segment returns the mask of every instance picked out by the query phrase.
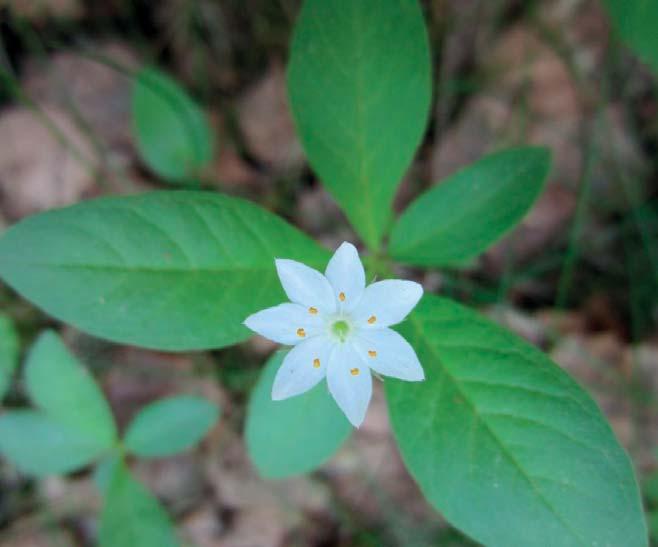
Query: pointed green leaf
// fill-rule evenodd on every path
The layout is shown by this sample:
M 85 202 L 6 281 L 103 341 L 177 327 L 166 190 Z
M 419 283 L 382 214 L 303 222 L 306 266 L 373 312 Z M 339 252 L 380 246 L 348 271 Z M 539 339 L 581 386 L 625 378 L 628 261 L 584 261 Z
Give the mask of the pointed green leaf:
M 100 457 L 105 450 L 95 439 L 87 436 L 75 429 L 60 423 L 40 412 L 28 411 L 12 411 L 0 415 L 0 453 L 26 474 L 41 476 L 53 474 L 64 474 L 80 469 Z
M 647 534 L 636 480 L 628 456 L 618 443 L 596 404 L 570 377 L 535 348 L 473 312 L 446 299 L 427 295 L 399 330 L 413 344 L 426 371 L 426 382 L 406 383 L 388 379 L 385 384 L 393 429 L 405 463 L 428 499 L 454 525 L 485 545 L 532 547 L 600 545 L 638 547 L 647 545 Z
M 0 313 L 0 402 L 4 398 L 10 386 L 15 369 L 18 363 L 19 353 L 19 340 L 18 335 L 9 317 Z
M 101 547 L 175 547 L 179 545 L 171 522 L 165 511 L 154 497 L 138 482 L 133 478 L 123 464 L 115 466 L 114 474 L 108 490 L 105 495 L 99 533 L 99 543 Z
M 125 449 L 142 458 L 163 457 L 169 456 L 190 448 L 202 439 L 219 419 L 219 410 L 216 405 L 203 398 L 191 396 L 177 396 L 154 402 L 140 411 L 128 428 L 124 440 Z
M 274 379 L 286 352 L 278 352 L 268 362 L 250 398 L 245 434 L 249 455 L 261 475 L 266 478 L 282 478 L 305 473 L 318 467 L 331 457 L 350 435 L 353 429 L 330 395 L 324 381 L 307 393 L 281 401 L 272 401 L 271 392 Z
M 658 19 L 658 3 L 654 0 L 603 0 L 610 14 L 613 27 L 624 42 L 634 50 L 636 54 L 658 74 L 658 32 L 656 32 L 656 23 Z
M 52 315 L 92 334 L 115 341 L 165 350 L 182 350 L 216 348 L 244 341 L 251 333 L 241 323 L 249 314 L 285 300 L 274 266 L 275 257 L 292 258 L 324 269 L 329 254 L 307 237 L 276 216 L 247 201 L 216 194 L 197 192 L 158 192 L 135 196 L 98 199 L 31 217 L 11 228 L 0 239 L 0 276 L 25 297 Z
M 311 164 L 325 185 L 343 209 L 359 234 L 371 248 L 377 248 L 391 215 L 391 205 L 396 189 L 409 165 L 425 129 L 431 97 L 431 71 L 428 41 L 421 11 L 416 0 L 306 0 L 296 25 L 288 74 L 288 87 L 292 110 L 301 139 Z
M 212 135 L 205 115 L 188 95 L 175 81 L 156 69 L 149 68 L 141 71 L 136 77 L 133 93 L 132 104 L 135 136 L 138 150 L 143 159 L 152 170 L 164 179 L 172 182 L 195 183 L 200 170 L 212 159 Z
M 49 418 L 76 431 L 99 446 L 109 450 L 116 442 L 116 428 L 110 408 L 103 394 L 85 367 L 73 356 L 54 332 L 48 331 L 41 335 L 28 354 L 25 369 L 25 380 L 30 398 Z
M 546 148 L 525 147 L 506 150 L 490 155 L 451 176 L 421 196 L 409 206 L 399 219 L 392 230 L 389 247 L 390 255 L 401 262 L 420 266 L 453 266 L 463 264 L 478 255 L 519 222 L 532 205 L 540 193 L 550 167 L 550 155 Z

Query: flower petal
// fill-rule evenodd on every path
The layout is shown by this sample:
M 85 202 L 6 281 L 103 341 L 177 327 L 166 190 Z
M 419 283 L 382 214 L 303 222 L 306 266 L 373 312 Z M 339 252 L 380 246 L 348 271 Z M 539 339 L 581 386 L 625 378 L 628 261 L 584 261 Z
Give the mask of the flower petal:
M 297 304 L 285 303 L 261 311 L 251 315 L 244 321 L 244 325 L 253 331 L 271 340 L 282 344 L 293 345 L 317 335 L 324 331 L 324 323 L 319 314 L 311 314 L 306 307 Z
M 272 395 L 272 400 L 281 400 L 298 395 L 311 389 L 325 377 L 329 356 L 334 343 L 326 336 L 317 336 L 295 346 L 285 357 L 282 364 L 277 373 L 273 384 Z
M 350 242 L 343 242 L 333 255 L 328 264 L 325 273 L 326 277 L 334 289 L 335 296 L 338 300 L 338 306 L 341 310 L 350 311 L 357 305 L 363 293 L 365 286 L 365 272 L 357 250 Z
M 333 313 L 336 309 L 334 296 L 332 288 L 326 277 L 316 270 L 296 261 L 285 259 L 277 259 L 275 263 L 280 280 L 287 295 L 292 302 L 308 307 L 313 307 L 326 313 Z
M 423 290 L 421 285 L 412 281 L 400 280 L 385 280 L 371 284 L 366 288 L 360 301 L 353 314 L 354 321 L 360 328 L 381 328 L 396 324 L 403 320 L 416 305 L 422 296 Z
M 363 421 L 372 395 L 372 380 L 370 370 L 363 362 L 350 343 L 336 345 L 329 359 L 327 374 L 327 378 L 329 390 L 339 407 L 354 426 L 359 427 Z
M 363 330 L 358 334 L 354 342 L 354 346 L 362 359 L 371 369 L 383 375 L 397 378 L 408 381 L 423 381 L 425 377 L 423 369 L 412 346 L 398 333 L 388 328 Z

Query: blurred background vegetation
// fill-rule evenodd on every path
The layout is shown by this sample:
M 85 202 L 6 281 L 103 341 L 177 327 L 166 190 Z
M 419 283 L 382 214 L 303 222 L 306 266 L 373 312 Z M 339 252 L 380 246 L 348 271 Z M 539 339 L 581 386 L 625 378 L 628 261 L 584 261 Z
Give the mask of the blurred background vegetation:
M 658 546 L 658 334 L 658 79 L 616 38 L 601 0 L 439 0 L 423 2 L 433 50 L 435 99 L 425 140 L 399 191 L 395 206 L 401 208 L 422 190 L 489 151 L 516 143 L 542 144 L 552 148 L 554 165 L 544 194 L 520 226 L 467 269 L 448 272 L 400 272 L 434 290 L 474 305 L 546 351 L 594 394 L 635 463 L 644 488 L 649 520 Z M 216 140 L 213 158 L 201 177 L 202 188 L 247 197 L 271 209 L 332 248 L 344 240 L 357 241 L 338 208 L 308 169 L 286 103 L 285 68 L 289 38 L 300 3 L 296 0 L 106 0 L 2 0 L 0 14 L 0 230 L 33 213 L 105 194 L 132 193 L 171 187 L 150 171 L 137 155 L 131 117 L 132 73 L 145 65 L 155 65 L 180 82 L 206 111 Z M 366 424 L 328 464 L 311 476 L 272 483 L 259 480 L 247 459 L 241 437 L 246 399 L 272 346 L 262 340 L 207 354 L 171 355 L 108 344 L 56 323 L 1 286 L 0 307 L 18 324 L 24 349 L 43 327 L 54 326 L 98 376 L 122 424 L 145 402 L 192 385 L 223 406 L 224 420 L 198 451 L 154 463 L 139 464 L 135 472 L 167 506 L 188 545 L 230 547 L 471 545 L 427 505 L 402 466 L 391 438 L 383 398 L 377 390 Z M 13 547 L 94 545 L 99 503 L 87 473 L 35 482 L 24 478 L 0 461 L 0 545 Z M 26 398 L 18 383 L 5 404 L 18 407 Z

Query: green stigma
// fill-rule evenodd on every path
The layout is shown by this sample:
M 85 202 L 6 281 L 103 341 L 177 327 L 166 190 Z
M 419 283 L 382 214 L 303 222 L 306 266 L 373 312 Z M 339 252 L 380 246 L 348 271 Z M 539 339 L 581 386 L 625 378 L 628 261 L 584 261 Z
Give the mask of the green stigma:
M 334 335 L 342 342 L 344 342 L 348 335 L 350 331 L 350 326 L 347 322 L 343 320 L 339 320 L 332 324 L 331 329 Z

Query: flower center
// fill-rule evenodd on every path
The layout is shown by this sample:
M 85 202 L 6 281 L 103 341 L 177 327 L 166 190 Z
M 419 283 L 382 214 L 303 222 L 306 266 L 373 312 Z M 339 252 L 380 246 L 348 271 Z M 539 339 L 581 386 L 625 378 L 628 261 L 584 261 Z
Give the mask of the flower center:
M 334 335 L 342 342 L 346 340 L 349 334 L 351 329 L 350 325 L 347 321 L 343 320 L 336 320 L 331 326 L 331 330 Z

